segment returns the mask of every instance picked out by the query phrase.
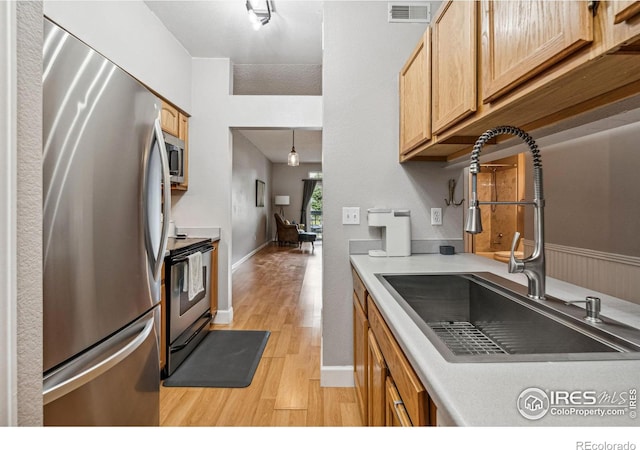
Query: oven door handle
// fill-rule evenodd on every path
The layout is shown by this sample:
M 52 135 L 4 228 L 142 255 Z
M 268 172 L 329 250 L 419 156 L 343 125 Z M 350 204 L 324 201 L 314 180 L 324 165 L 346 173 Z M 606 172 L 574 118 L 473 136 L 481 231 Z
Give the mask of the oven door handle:
M 210 313 L 200 320 L 204 321 L 198 328 L 184 343 L 171 347 L 170 351 L 173 353 L 181 350 L 188 346 L 193 339 L 200 334 L 203 329 L 208 325 L 211 319 Z
M 181 257 L 175 258 L 171 260 L 171 264 L 177 264 L 188 260 L 188 256 L 184 256 L 186 257 Z M 201 250 L 200 250 L 203 254 L 203 255 L 210 252 L 216 248 L 212 245 L 205 247 Z

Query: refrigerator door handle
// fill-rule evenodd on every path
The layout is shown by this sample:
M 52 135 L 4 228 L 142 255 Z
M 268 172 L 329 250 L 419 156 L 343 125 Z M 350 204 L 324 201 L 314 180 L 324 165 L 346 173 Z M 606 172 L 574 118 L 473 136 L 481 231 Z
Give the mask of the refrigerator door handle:
M 129 334 L 121 341 L 114 345 L 116 348 L 109 352 L 107 357 L 97 362 L 93 362 L 94 357 L 90 351 L 85 358 L 79 358 L 79 360 L 44 380 L 43 393 L 43 404 L 45 405 L 56 400 L 88 383 L 111 369 L 124 360 L 136 350 L 139 346 L 143 344 L 153 330 L 155 322 L 154 316 L 151 316 L 146 322 L 143 328 L 133 340 Z
M 161 128 L 160 117 L 155 119 L 153 130 L 153 138 L 151 143 L 150 154 L 156 147 L 159 151 L 162 170 L 162 180 L 163 184 L 162 189 L 163 196 L 162 207 L 163 218 L 161 236 L 157 254 L 153 253 L 153 246 L 151 242 L 149 217 L 148 216 L 148 207 L 149 195 L 148 191 L 149 187 L 147 183 L 148 178 L 149 164 L 145 164 L 145 172 L 143 178 L 144 193 L 143 198 L 143 208 L 145 216 L 145 240 L 149 257 L 151 263 L 153 276 L 156 281 L 160 281 L 160 274 L 168 240 L 170 219 L 170 209 L 171 205 L 170 192 L 170 182 L 169 167 L 163 133 Z

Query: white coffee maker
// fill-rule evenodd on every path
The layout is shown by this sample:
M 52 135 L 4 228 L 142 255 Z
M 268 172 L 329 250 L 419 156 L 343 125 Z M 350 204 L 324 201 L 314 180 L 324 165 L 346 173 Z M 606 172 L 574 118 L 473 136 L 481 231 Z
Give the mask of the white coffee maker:
M 409 256 L 411 252 L 410 210 L 395 210 L 384 208 L 372 208 L 367 211 L 368 226 L 382 227 L 383 246 L 383 250 L 370 250 L 368 255 L 373 257 L 394 256 Z

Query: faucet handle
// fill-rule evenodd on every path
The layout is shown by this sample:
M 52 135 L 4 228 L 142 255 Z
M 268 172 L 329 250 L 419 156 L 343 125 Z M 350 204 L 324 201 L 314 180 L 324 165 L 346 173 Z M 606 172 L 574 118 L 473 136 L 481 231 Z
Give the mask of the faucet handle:
M 520 236 L 520 232 L 515 232 L 511 247 L 511 251 L 509 260 L 508 265 L 508 273 L 519 273 L 523 272 L 525 267 L 523 261 L 515 258 L 515 250 L 517 246 Z

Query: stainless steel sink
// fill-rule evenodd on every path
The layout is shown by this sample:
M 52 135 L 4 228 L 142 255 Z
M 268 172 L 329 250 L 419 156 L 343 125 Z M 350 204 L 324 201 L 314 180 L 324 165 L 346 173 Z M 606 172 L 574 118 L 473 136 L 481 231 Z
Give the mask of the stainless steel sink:
M 594 324 L 584 320 L 584 309 L 549 296 L 543 301 L 532 300 L 526 296 L 526 287 L 490 273 L 478 272 L 472 273 L 428 274 L 378 274 L 377 277 L 446 360 L 453 362 L 503 362 L 640 359 L 640 330 L 604 317 L 601 323 Z

